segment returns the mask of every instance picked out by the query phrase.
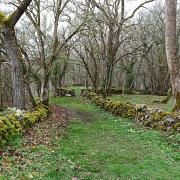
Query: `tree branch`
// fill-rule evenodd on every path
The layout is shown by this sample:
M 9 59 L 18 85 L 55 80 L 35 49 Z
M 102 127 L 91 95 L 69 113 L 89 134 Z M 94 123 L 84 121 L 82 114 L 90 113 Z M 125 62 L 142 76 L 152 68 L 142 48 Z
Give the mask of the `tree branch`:
M 149 1 L 145 1 L 144 3 L 141 3 L 138 7 L 134 9 L 131 15 L 126 18 L 124 18 L 123 22 L 124 22 L 134 17 L 135 13 L 142 7 L 146 4 L 154 1 L 155 0 L 147 0 Z
M 32 1 L 33 0 L 23 0 L 19 6 L 17 7 L 16 11 L 11 14 L 11 16 L 10 16 L 12 21 L 11 22 L 11 26 L 15 26 L 16 24 L 23 14 L 27 9 L 27 8 L 30 4 Z

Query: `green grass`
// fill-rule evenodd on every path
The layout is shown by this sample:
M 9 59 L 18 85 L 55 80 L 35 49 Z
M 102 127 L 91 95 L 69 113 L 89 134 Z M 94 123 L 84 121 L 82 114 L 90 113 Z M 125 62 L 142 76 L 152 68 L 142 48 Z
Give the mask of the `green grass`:
M 87 115 L 93 116 L 93 122 L 88 124 L 80 122 L 73 122 L 67 132 L 67 134 L 62 141 L 62 148 L 61 150 L 65 156 L 71 158 L 71 160 L 77 166 L 81 168 L 74 175 L 82 179 L 86 176 L 87 179 L 117 179 L 118 177 L 122 179 L 179 179 L 180 175 L 179 153 L 176 153 L 172 146 L 168 144 L 164 137 L 158 131 L 147 131 L 137 127 L 128 120 L 115 117 L 109 114 L 96 109 L 93 105 L 89 105 L 75 99 L 65 98 L 53 100 L 55 103 L 64 105 L 76 110 L 86 111 Z M 71 175 L 73 172 L 66 171 L 63 176 L 68 176 L 69 172 Z
M 156 131 L 150 130 L 145 130 L 132 123 L 132 120 L 115 117 L 110 114 L 97 109 L 94 105 L 85 103 L 79 99 L 73 98 L 56 98 L 51 101 L 53 103 L 65 106 L 76 112 L 81 112 L 86 113 L 85 119 L 81 119 L 76 118 L 72 121 L 62 137 L 52 137 L 51 145 L 47 146 L 37 146 L 27 149 L 23 147 L 23 139 L 19 137 L 12 147 L 17 151 L 21 152 L 23 157 L 19 162 L 13 157 L 8 158 L 9 163 L 6 171 L 0 172 L 2 175 L 2 179 L 22 179 L 65 180 L 71 180 L 73 177 L 78 179 L 89 180 L 99 180 L 97 179 L 109 180 L 124 179 L 122 180 L 133 179 L 150 180 L 154 179 L 165 180 L 176 180 L 180 179 L 180 155 L 178 151 L 179 145 L 174 145 L 168 142 L 165 137 Z M 84 120 L 89 117 L 91 118 L 91 122 L 87 122 Z
M 167 104 L 163 104 L 158 102 L 153 102 L 156 101 L 161 101 L 166 97 L 164 96 L 147 95 L 135 95 L 137 94 L 128 95 L 124 94 L 126 95 L 114 95 L 110 97 L 107 97 L 113 100 L 125 102 L 129 102 L 135 104 L 146 104 L 148 107 L 153 108 L 158 108 L 162 110 L 169 111 L 171 111 L 173 108 L 173 101 L 172 97 L 171 99 Z

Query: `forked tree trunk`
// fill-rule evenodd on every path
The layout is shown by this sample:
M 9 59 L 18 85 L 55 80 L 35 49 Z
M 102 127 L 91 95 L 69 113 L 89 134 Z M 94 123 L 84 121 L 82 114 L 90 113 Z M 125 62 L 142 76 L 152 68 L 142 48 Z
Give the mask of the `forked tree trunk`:
M 16 36 L 14 31 L 14 27 L 4 27 L 2 33 L 3 31 L 4 39 L 4 44 L 6 51 L 7 57 L 9 60 L 11 68 L 12 81 L 13 97 L 13 106 L 15 107 L 23 110 L 26 109 L 25 96 L 25 86 L 23 68 L 22 63 L 19 61 L 22 61 L 21 56 L 21 54 L 17 44 Z
M 165 25 L 165 32 L 166 50 L 168 66 L 170 74 L 171 82 L 172 86 L 172 90 L 174 98 L 174 110 L 180 111 L 180 82 L 179 69 L 179 65 L 177 53 L 176 40 L 176 20 L 177 4 L 177 0 L 166 0 L 166 11 L 165 16 L 166 20 Z

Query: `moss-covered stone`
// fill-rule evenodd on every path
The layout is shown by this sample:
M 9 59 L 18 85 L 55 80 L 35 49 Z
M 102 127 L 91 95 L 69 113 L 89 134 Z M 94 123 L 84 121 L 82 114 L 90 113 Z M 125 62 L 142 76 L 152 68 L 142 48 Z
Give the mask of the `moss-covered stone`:
M 48 117 L 50 111 L 49 107 L 47 107 L 43 105 L 38 105 L 40 106 L 36 107 L 35 111 L 31 112 L 26 112 L 23 117 L 17 118 L 14 113 L 7 116 L 0 117 L 0 146 L 2 146 L 8 142 L 10 140 L 19 134 L 21 134 L 24 129 L 32 127 L 33 125 L 42 120 Z
M 180 122 L 176 123 L 174 126 L 175 131 L 176 130 L 180 128 Z
M 108 100 L 109 99 L 104 99 L 100 96 L 93 92 L 88 92 L 83 93 L 83 96 L 90 100 L 95 104 L 101 108 L 114 114 L 122 117 L 134 119 L 139 123 L 142 123 L 144 126 L 153 128 L 159 130 L 164 131 L 173 129 L 178 130 L 180 129 L 180 114 L 176 112 L 171 113 L 169 112 L 165 112 L 158 109 L 148 109 L 146 105 L 136 105 L 128 103 L 116 101 Z

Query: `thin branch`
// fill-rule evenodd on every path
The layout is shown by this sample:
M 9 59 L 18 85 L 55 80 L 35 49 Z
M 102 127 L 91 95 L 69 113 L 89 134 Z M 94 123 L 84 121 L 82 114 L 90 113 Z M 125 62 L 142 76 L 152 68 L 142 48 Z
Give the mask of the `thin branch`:
M 32 1 L 33 0 L 23 0 L 19 6 L 17 7 L 16 11 L 11 14 L 10 16 L 12 20 L 11 25 L 11 26 L 15 26 L 16 24 L 23 14 L 27 9 L 27 8 L 30 4 Z
M 137 8 L 134 9 L 131 15 L 123 19 L 125 20 L 121 21 L 124 22 L 134 17 L 135 13 L 142 7 L 146 4 L 154 1 L 155 0 L 147 0 L 149 1 L 145 1 L 145 2 L 140 4 Z

